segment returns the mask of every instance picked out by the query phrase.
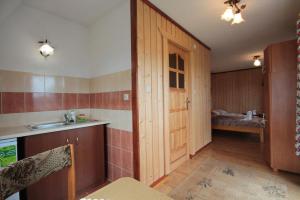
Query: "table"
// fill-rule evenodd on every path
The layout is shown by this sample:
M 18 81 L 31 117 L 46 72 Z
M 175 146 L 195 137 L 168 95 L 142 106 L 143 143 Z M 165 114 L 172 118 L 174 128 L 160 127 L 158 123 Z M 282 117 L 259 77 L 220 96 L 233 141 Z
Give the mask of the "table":
M 125 177 L 127 178 L 121 178 L 114 182 L 81 199 L 82 200 L 172 200 L 171 198 L 135 180 L 136 179 Z

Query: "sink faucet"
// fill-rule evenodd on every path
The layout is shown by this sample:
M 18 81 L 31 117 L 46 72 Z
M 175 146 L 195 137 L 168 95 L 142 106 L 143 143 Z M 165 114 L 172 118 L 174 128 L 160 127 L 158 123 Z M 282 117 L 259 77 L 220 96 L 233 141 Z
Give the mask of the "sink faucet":
M 65 123 L 69 124 L 74 123 L 76 123 L 76 112 L 73 110 L 72 110 L 68 111 L 68 112 L 64 114 L 65 122 Z

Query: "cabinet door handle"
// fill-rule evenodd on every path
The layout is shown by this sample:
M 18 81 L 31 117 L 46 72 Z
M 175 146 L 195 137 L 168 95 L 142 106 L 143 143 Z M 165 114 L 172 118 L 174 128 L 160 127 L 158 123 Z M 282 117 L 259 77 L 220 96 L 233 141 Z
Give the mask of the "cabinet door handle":
M 68 145 L 69 143 L 69 139 L 67 137 L 66 141 Z
M 76 142 L 77 146 L 79 143 L 79 139 L 80 138 L 76 137 Z

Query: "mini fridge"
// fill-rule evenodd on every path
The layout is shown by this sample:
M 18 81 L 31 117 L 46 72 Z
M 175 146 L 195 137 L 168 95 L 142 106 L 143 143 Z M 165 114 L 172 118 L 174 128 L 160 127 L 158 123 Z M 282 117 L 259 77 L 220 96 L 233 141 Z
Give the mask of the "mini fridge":
M 17 140 L 15 137 L 14 139 L 10 139 L 0 140 L 0 168 L 6 167 L 7 166 L 12 163 L 16 162 L 18 159 L 17 152 Z M 8 200 L 19 200 L 20 198 L 19 193 L 16 193 L 13 195 L 6 199 Z

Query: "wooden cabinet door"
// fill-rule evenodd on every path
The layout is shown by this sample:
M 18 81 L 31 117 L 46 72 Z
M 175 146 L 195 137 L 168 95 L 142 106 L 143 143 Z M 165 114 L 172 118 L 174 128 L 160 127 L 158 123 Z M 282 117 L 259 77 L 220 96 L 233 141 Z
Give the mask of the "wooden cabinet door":
M 265 69 L 263 80 L 264 82 L 264 108 L 263 108 L 265 115 L 266 123 L 265 121 L 264 136 L 264 158 L 268 164 L 271 164 L 271 148 L 270 144 L 271 140 L 270 129 L 271 115 L 270 110 L 270 82 L 271 60 L 271 52 L 270 48 L 267 48 L 265 51 L 264 55 Z
M 104 135 L 104 126 L 95 126 L 91 127 L 79 129 L 76 129 L 76 133 L 71 135 L 72 139 L 75 149 L 75 158 L 76 180 L 76 184 L 77 196 L 80 196 L 104 183 L 106 179 L 105 170 Z
M 269 46 L 265 51 L 265 63 L 267 67 L 267 71 L 265 76 L 267 80 L 265 84 L 265 109 L 267 122 L 265 133 L 266 138 L 265 142 L 265 151 L 267 156 L 267 160 L 275 171 L 278 170 L 282 170 L 296 173 L 300 173 L 300 158 L 295 155 L 295 138 L 296 116 L 296 96 L 297 76 L 296 78 L 297 70 L 297 49 L 296 40 L 292 40 L 290 41 L 283 42 Z
M 26 189 L 25 194 L 28 200 L 63 200 L 67 199 L 67 169 L 64 169 L 45 178 L 41 180 L 37 183 L 30 186 Z M 24 157 L 29 157 L 48 150 L 53 149 L 57 147 L 67 145 L 66 138 L 66 134 L 63 130 L 62 132 L 58 132 L 33 136 L 25 137 L 24 140 Z
M 79 197 L 97 187 L 103 184 L 106 180 L 105 165 L 104 126 L 93 126 L 88 128 L 75 129 L 58 132 L 26 137 L 24 139 L 24 157 L 29 157 L 42 152 L 62 146 L 66 145 L 70 143 L 74 144 L 75 154 L 76 187 L 77 197 Z M 63 200 L 67 199 L 67 169 L 64 169 L 49 176 L 34 184 L 26 189 L 23 194 L 27 197 L 28 200 Z

